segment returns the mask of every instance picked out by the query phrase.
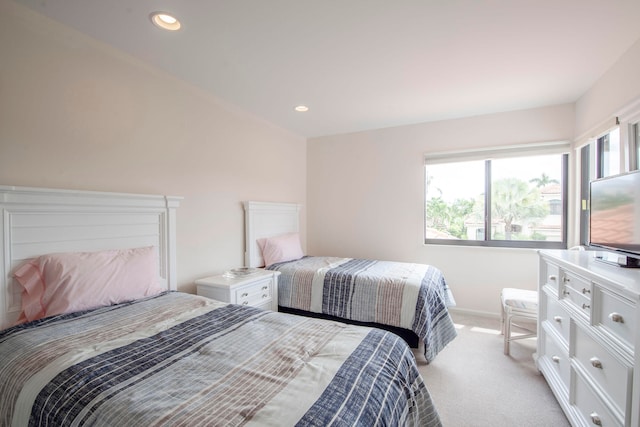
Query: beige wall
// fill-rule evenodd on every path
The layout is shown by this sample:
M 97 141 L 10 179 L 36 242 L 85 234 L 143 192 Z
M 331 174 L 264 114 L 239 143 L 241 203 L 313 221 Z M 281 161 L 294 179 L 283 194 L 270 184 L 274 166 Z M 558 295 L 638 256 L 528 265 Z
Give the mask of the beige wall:
M 261 200 L 306 203 L 306 145 L 304 139 L 241 112 L 232 111 L 199 90 L 134 60 L 126 55 L 10 2 L 0 1 L 0 184 L 141 193 L 180 195 L 185 198 L 178 211 L 177 235 L 179 289 L 192 292 L 194 279 L 243 264 L 244 241 L 242 200 Z
M 604 74 L 589 91 L 584 94 L 576 103 L 576 137 L 591 136 L 599 135 L 590 135 L 591 131 L 601 129 L 604 122 L 610 126 L 613 122 L 612 118 L 622 109 L 640 97 L 640 39 L 613 66 Z
M 539 142 L 572 140 L 574 112 L 572 104 L 545 108 L 497 114 L 313 139 L 308 142 L 308 198 L 307 221 L 308 250 L 310 254 L 373 258 L 432 264 L 442 269 L 454 293 L 459 307 L 477 312 L 498 313 L 500 288 L 508 286 L 535 289 L 537 278 L 536 253 L 532 250 L 439 246 L 423 244 L 424 153 Z M 460 179 L 464 179 L 464 171 L 460 171 Z
M 308 143 L 308 252 L 312 254 L 334 254 L 352 257 L 367 257 L 433 264 L 441 268 L 454 292 L 459 309 L 495 314 L 499 313 L 499 291 L 504 287 L 537 288 L 537 257 L 534 250 L 423 245 L 423 218 L 424 184 L 423 155 L 427 153 L 556 140 L 572 140 L 613 121 L 614 114 L 640 98 L 640 40 L 633 47 L 574 104 L 430 123 L 312 139 Z M 577 230 L 572 216 L 569 231 Z M 570 243 L 576 242 L 576 237 L 570 234 Z M 571 199 L 570 212 L 576 211 Z
M 620 108 L 640 95 L 640 41 L 574 105 L 565 105 L 312 139 L 308 141 L 229 107 L 189 85 L 10 2 L 0 1 L 0 184 L 180 195 L 185 197 L 178 214 L 178 277 L 181 290 L 193 291 L 192 280 L 242 264 L 244 247 L 241 201 L 249 199 L 303 203 L 302 227 L 307 229 L 308 253 L 378 258 L 435 264 L 442 269 L 453 289 L 460 308 L 497 314 L 499 289 L 508 285 L 535 289 L 537 274 L 536 256 L 533 250 L 423 246 L 423 153 L 554 140 L 569 140 L 609 119 Z

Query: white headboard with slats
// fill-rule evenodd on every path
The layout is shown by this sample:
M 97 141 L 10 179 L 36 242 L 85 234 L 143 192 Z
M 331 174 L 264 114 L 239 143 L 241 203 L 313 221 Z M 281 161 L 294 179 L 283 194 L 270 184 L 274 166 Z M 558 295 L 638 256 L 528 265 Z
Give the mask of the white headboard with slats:
M 292 232 L 299 232 L 299 217 L 300 205 L 291 203 L 260 202 L 252 201 L 244 202 L 245 216 L 245 236 L 246 240 L 245 253 L 245 266 L 250 267 L 263 267 L 264 263 L 260 249 L 257 243 L 257 239 L 271 237 Z
M 0 186 L 0 213 L 2 220 L 0 235 L 2 242 L 0 249 L 0 311 L 2 328 L 9 326 L 15 322 L 20 312 L 20 290 L 12 275 L 16 267 L 28 260 L 47 253 L 81 251 L 92 251 L 150 246 L 156 246 L 158 254 L 159 277 L 162 284 L 172 290 L 177 289 L 176 271 L 175 216 L 181 197 L 50 189 L 4 186 Z

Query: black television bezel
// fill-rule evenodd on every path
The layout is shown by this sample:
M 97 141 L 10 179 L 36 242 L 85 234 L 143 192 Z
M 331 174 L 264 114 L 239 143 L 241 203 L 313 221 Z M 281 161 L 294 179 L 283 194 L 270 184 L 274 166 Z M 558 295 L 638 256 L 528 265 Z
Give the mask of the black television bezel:
M 596 255 L 596 258 L 603 261 L 613 263 L 625 267 L 632 267 L 636 268 L 640 267 L 640 251 L 631 250 L 617 246 L 611 246 L 601 243 L 593 243 L 591 239 L 592 235 L 591 231 L 592 227 L 592 215 L 591 217 L 593 199 L 592 198 L 592 187 L 594 182 L 611 181 L 619 179 L 626 176 L 637 174 L 638 176 L 637 180 L 640 181 L 640 170 L 636 170 L 628 172 L 609 176 L 593 180 L 589 182 L 589 218 L 588 241 L 588 247 L 591 249 L 607 251 L 616 255 L 626 257 L 623 259 L 617 259 L 613 260 L 605 254 Z M 634 200 L 635 204 L 640 206 L 640 200 Z

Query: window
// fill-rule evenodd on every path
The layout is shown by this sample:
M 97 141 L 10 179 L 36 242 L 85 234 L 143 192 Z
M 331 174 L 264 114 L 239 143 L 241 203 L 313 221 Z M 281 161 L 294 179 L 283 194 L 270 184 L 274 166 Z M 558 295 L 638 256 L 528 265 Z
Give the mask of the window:
M 581 195 L 580 218 L 580 234 L 579 241 L 581 245 L 588 245 L 589 239 L 588 231 L 589 221 L 589 184 L 591 180 L 605 177 L 621 173 L 621 163 L 623 160 L 623 152 L 620 135 L 620 128 L 616 127 L 607 133 L 599 137 L 589 144 L 580 149 L 581 163 L 580 190 Z M 630 127 L 630 138 L 637 140 L 633 134 L 638 132 L 637 125 Z
M 499 151 L 447 156 L 428 156 L 425 160 L 426 193 L 425 214 L 425 243 L 434 244 L 546 248 L 566 248 L 567 212 L 567 177 L 568 155 L 564 152 L 567 145 L 562 145 L 563 150 L 539 150 L 523 152 L 519 150 Z
M 621 172 L 620 166 L 621 156 L 620 135 L 619 128 L 617 128 L 597 139 L 596 145 L 597 155 L 596 159 L 597 167 L 597 178 L 605 177 L 618 174 Z
M 640 169 L 640 123 L 635 123 L 632 127 L 632 140 L 633 138 L 632 144 L 633 150 L 635 153 L 635 163 L 631 163 L 631 169 L 636 170 Z
M 561 199 L 551 199 L 550 201 L 549 199 L 550 209 L 550 215 L 562 215 L 562 210 L 563 208 Z
M 580 245 L 588 245 L 589 210 L 588 206 L 589 196 L 589 185 L 591 174 L 590 175 L 591 163 L 591 145 L 586 145 L 580 149 L 580 168 L 581 172 L 580 181 L 580 195 L 581 201 L 579 209 L 580 211 L 580 239 L 579 241 Z

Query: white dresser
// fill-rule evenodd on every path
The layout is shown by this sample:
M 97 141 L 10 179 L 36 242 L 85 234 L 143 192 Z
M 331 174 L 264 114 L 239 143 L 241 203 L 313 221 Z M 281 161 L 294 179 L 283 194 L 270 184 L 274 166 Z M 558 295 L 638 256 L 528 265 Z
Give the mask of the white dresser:
M 537 364 L 568 418 L 573 426 L 627 426 L 640 427 L 640 358 L 635 350 L 640 344 L 640 270 L 623 268 L 593 259 L 595 252 L 585 251 L 550 251 L 540 251 L 538 342 L 537 347 Z
M 258 270 L 257 272 L 246 277 L 230 278 L 223 275 L 212 276 L 196 280 L 197 290 L 197 294 L 203 296 L 225 302 L 234 304 L 247 305 L 274 311 L 278 311 L 278 292 L 277 288 L 279 272 L 268 270 Z

